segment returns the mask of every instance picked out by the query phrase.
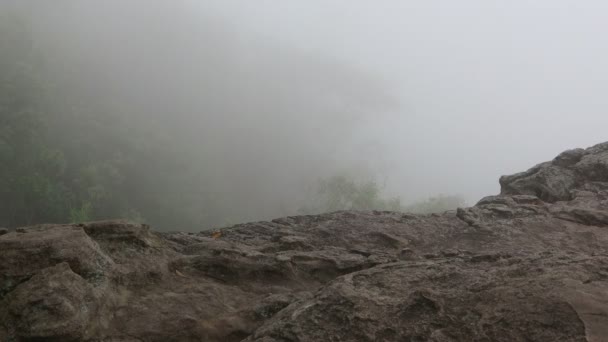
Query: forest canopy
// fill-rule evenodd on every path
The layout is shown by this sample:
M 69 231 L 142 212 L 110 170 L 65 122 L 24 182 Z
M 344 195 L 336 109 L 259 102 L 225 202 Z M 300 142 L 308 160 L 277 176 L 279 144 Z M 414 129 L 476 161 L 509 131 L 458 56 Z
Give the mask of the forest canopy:
M 350 149 L 349 133 L 365 113 L 385 111 L 393 103 L 380 84 L 366 74 L 327 60 L 312 58 L 274 46 L 264 48 L 265 54 L 247 55 L 250 48 L 211 20 L 202 28 L 194 27 L 187 11 L 175 13 L 171 19 L 182 16 L 179 26 L 164 21 L 162 4 L 132 22 L 127 12 L 110 27 L 104 26 L 102 13 L 91 11 L 77 18 L 89 26 L 78 27 L 74 18 L 40 16 L 45 6 L 25 17 L 19 10 L 0 12 L 0 203 L 0 226 L 14 227 L 42 223 L 77 222 L 110 218 L 123 218 L 146 222 L 162 230 L 200 230 L 238 222 L 287 215 L 349 209 L 414 210 L 424 212 L 452 209 L 464 203 L 460 197 L 439 197 L 415 206 L 404 206 L 399 198 L 385 195 L 373 172 L 360 172 L 343 151 Z M 79 10 L 76 1 L 69 6 L 53 6 L 53 11 Z M 142 32 L 155 28 L 150 38 L 140 39 Z M 112 41 L 118 31 L 122 41 Z

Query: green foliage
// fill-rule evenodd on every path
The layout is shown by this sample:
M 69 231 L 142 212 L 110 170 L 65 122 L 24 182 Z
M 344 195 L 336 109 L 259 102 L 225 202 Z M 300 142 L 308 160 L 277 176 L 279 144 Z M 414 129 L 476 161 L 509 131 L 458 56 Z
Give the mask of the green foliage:
M 9 226 L 33 224 L 41 221 L 54 222 L 65 220 L 66 211 L 66 187 L 60 180 L 65 170 L 66 162 L 62 152 L 47 145 L 46 140 L 45 120 L 48 113 L 43 110 L 43 92 L 41 83 L 37 78 L 37 62 L 34 57 L 31 44 L 27 38 L 25 26 L 13 17 L 0 17 L 0 92 L 0 175 L 0 206 L 4 209 L 0 218 L 0 224 Z
M 30 39 L 26 24 L 12 13 L 0 13 L 0 209 L 0 226 L 12 227 L 49 222 L 75 222 L 113 218 L 123 218 L 142 223 L 145 217 L 160 228 L 183 229 L 201 228 L 222 222 L 229 213 L 221 213 L 214 199 L 202 191 L 192 191 L 192 184 L 202 184 L 200 170 L 184 167 L 188 156 L 175 155 L 175 146 L 167 149 L 167 136 L 159 134 L 164 127 L 141 129 L 136 120 L 104 100 L 96 100 L 95 96 L 79 99 L 73 86 L 59 85 L 45 68 L 43 58 L 37 54 Z
M 71 79 L 70 73 L 57 75 L 45 69 L 44 55 L 40 56 L 29 37 L 27 25 L 12 14 L 0 13 L 0 226 L 12 227 L 51 222 L 77 222 L 113 218 L 124 218 L 138 222 L 147 221 L 160 229 L 200 229 L 240 222 L 260 214 L 233 208 L 256 198 L 257 192 L 241 188 L 250 187 L 248 183 L 226 184 L 237 177 L 225 177 L 221 173 L 239 164 L 228 162 L 216 168 L 213 161 L 223 157 L 191 147 L 202 141 L 191 137 L 200 135 L 196 128 L 184 137 L 179 137 L 185 123 L 171 127 L 173 119 L 151 120 L 142 125 L 142 118 L 128 113 L 130 106 L 114 104 L 111 98 L 100 96 L 93 90 L 78 90 L 79 76 Z M 377 182 L 370 180 L 357 180 L 346 175 L 337 175 L 319 182 L 314 195 L 301 212 L 314 213 L 346 209 L 365 210 L 404 210 L 400 198 L 386 198 Z M 460 202 L 441 197 L 409 207 L 412 211 L 429 212 L 451 208 Z M 284 207 L 292 208 L 298 204 L 288 203 Z M 285 209 L 285 215 L 294 211 Z
M 461 196 L 455 195 L 440 195 L 428 198 L 427 200 L 417 202 L 408 206 L 404 208 L 404 211 L 415 213 L 423 214 L 438 213 L 444 212 L 450 210 L 454 210 L 460 207 L 466 206 L 466 201 Z
M 70 222 L 73 223 L 78 223 L 90 221 L 92 216 L 92 207 L 91 203 L 87 202 L 85 202 L 80 206 L 76 208 L 71 208 L 70 211 Z
M 130 209 L 121 215 L 121 216 L 130 222 L 135 223 L 145 223 L 145 219 L 142 215 L 141 213 L 134 209 Z
M 44 71 L 29 39 L 26 25 L 15 16 L 9 13 L 3 13 L 0 17 L 0 94 L 0 205 L 0 226 L 16 226 L 47 222 L 83 221 L 92 218 L 92 204 L 88 201 L 90 196 L 84 196 L 80 193 L 78 183 L 73 177 L 75 168 L 81 163 L 67 156 L 60 140 L 67 142 L 73 138 L 69 134 L 54 132 L 48 122 L 53 122 L 64 127 L 70 127 L 70 122 L 62 121 L 63 116 L 53 108 L 48 100 L 51 89 L 42 78 Z M 76 208 L 72 208 L 70 203 L 84 203 Z
M 382 189 L 375 180 L 357 181 L 353 178 L 343 174 L 333 176 L 329 178 L 320 180 L 315 192 L 310 200 L 308 205 L 303 207 L 298 211 L 302 214 L 311 214 L 336 211 L 341 210 L 380 210 L 410 212 L 420 214 L 438 213 L 466 206 L 466 203 L 462 197 L 457 195 L 440 195 L 405 206 L 404 206 L 400 197 L 386 198 L 383 196 Z
M 304 214 L 336 211 L 341 210 L 388 210 L 397 211 L 401 210 L 401 201 L 398 197 L 386 199 L 382 197 L 382 190 L 376 181 L 372 180 L 358 181 L 346 175 L 342 174 L 333 176 L 329 178 L 320 180 L 313 198 L 309 201 L 310 204 L 300 209 L 300 212 Z

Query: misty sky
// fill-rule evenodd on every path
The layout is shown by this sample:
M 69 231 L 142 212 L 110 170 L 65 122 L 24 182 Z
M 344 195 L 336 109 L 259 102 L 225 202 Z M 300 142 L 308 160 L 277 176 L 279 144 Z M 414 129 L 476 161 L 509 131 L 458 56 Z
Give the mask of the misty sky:
M 605 43 L 608 27 L 605 21 L 608 5 L 605 1 L 573 1 L 551 0 L 529 1 L 387 1 L 336 0 L 288 1 L 201 1 L 200 9 L 212 11 L 231 24 L 235 31 L 250 35 L 252 31 L 267 39 L 277 40 L 314 54 L 328 55 L 374 74 L 389 84 L 392 93 L 401 104 L 390 116 L 376 120 L 371 116 L 359 130 L 375 149 L 382 151 L 383 168 L 392 189 L 409 199 L 437 193 L 462 193 L 471 202 L 485 195 L 498 192 L 498 175 L 521 171 L 568 148 L 583 147 L 607 140 L 608 109 L 608 50 Z
M 367 170 L 386 183 L 386 191 L 410 202 L 438 194 L 462 194 L 471 205 L 485 195 L 499 193 L 498 176 L 524 170 L 569 148 L 584 147 L 607 140 L 608 49 L 604 41 L 608 33 L 605 21 L 608 4 L 601 1 L 538 0 L 534 1 L 364 1 L 360 0 L 154 1 L 38 1 L 2 0 L 16 4 L 32 21 L 35 41 L 57 83 L 65 83 L 74 98 L 101 103 L 127 115 L 142 116 L 142 126 L 155 124 L 164 129 L 173 146 L 186 146 L 177 153 L 193 156 L 192 161 L 210 174 L 218 188 L 205 191 L 227 194 L 227 201 L 235 206 L 251 206 L 246 218 L 257 219 L 280 215 L 272 208 L 320 178 L 345 169 Z M 261 197 L 269 203 L 258 204 Z

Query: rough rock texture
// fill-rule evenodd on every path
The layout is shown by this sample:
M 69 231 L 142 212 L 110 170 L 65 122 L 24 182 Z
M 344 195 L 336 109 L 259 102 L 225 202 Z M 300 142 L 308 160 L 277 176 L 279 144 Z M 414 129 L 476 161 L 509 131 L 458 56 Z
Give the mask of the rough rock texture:
M 579 149 L 564 152 L 550 162 L 540 164 L 523 173 L 501 177 L 502 194 L 484 198 L 475 206 L 441 214 L 422 216 L 391 212 L 339 212 L 313 216 L 302 216 L 239 225 L 214 232 L 190 233 L 156 233 L 145 226 L 118 221 L 98 222 L 75 225 L 47 225 L 23 228 L 0 235 L 0 341 L 255 341 L 264 342 L 307 341 L 590 341 L 608 341 L 608 142 L 585 150 Z

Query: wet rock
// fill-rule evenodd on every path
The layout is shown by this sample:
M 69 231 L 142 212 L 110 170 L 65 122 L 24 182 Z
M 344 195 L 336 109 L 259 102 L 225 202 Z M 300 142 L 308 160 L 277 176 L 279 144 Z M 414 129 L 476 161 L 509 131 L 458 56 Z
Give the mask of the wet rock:
M 0 317 L 4 316 L 6 324 L 14 331 L 14 337 L 20 340 L 69 341 L 82 341 L 91 327 L 92 318 L 95 314 L 96 304 L 92 287 L 86 280 L 71 270 L 68 263 L 64 262 L 43 270 L 25 282 L 21 284 L 2 301 L 5 310 Z
M 501 194 L 482 198 L 475 206 L 433 215 L 416 215 L 379 211 L 348 211 L 282 218 L 267 222 L 254 222 L 198 234 L 152 232 L 148 226 L 121 221 L 107 221 L 68 225 L 44 225 L 18 228 L 15 232 L 0 234 L 0 341 L 261 341 L 437 341 L 604 341 L 608 331 L 608 142 L 586 149 L 570 150 L 527 171 L 500 178 Z
M 586 324 L 593 321 L 589 315 L 583 321 L 580 317 L 593 306 L 592 302 L 598 292 L 592 294 L 580 292 L 576 294 L 586 299 L 574 299 L 571 285 L 553 281 L 551 276 L 557 276 L 567 269 L 581 271 L 580 267 L 555 264 L 556 260 L 528 261 L 524 267 L 534 269 L 552 264 L 555 268 L 548 268 L 546 272 L 530 272 L 523 276 L 514 276 L 514 271 L 523 267 L 504 264 L 472 263 L 453 259 L 434 264 L 432 260 L 415 263 L 403 263 L 381 266 L 343 277 L 317 292 L 313 298 L 292 304 L 269 320 L 245 341 L 283 341 L 296 339 L 300 341 L 464 341 L 482 340 L 507 342 L 520 340 L 541 341 L 586 341 Z M 605 312 L 605 304 L 600 304 L 594 312 Z M 604 329 L 596 323 L 597 329 Z
M 87 279 L 97 280 L 105 276 L 113 264 L 112 259 L 102 252 L 97 243 L 86 234 L 81 227 L 67 225 L 63 226 L 42 225 L 21 229 L 24 233 L 11 233 L 0 236 L 0 294 L 5 293 L 24 279 L 29 278 L 41 270 L 64 262 L 68 263 L 72 271 Z
M 147 247 L 158 246 L 161 242 L 157 237 L 150 233 L 150 228 L 148 225 L 131 223 L 127 221 L 99 221 L 79 224 L 90 237 L 99 242 L 103 243 L 116 244 L 120 243 L 143 247 Z

